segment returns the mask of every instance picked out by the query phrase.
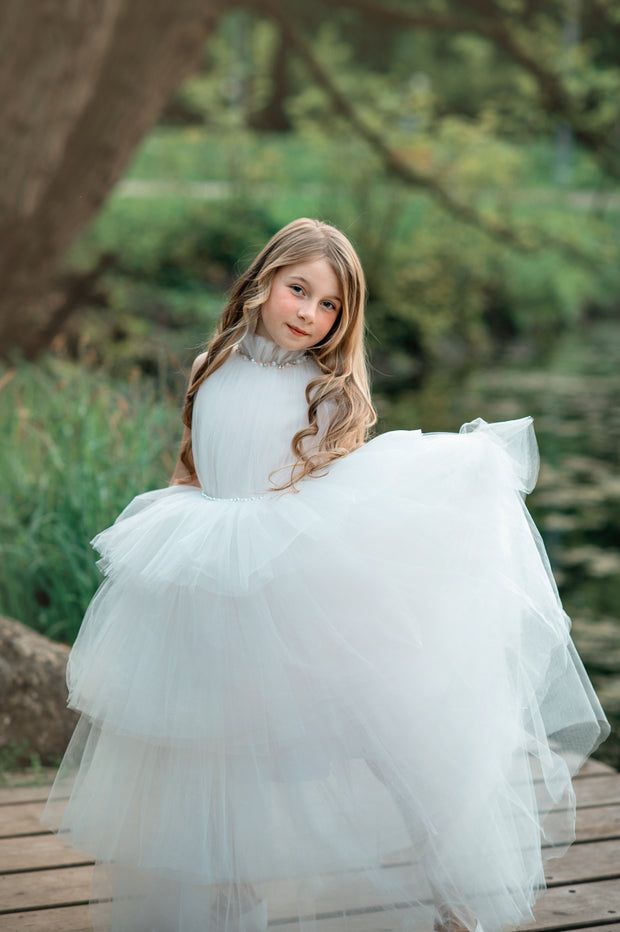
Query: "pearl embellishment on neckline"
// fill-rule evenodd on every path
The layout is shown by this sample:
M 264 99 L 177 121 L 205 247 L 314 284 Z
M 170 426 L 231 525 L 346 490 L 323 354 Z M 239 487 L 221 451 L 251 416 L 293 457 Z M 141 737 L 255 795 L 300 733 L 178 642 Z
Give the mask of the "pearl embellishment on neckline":
M 305 353 L 298 358 L 288 362 L 283 363 L 279 363 L 275 361 L 268 362 L 266 361 L 261 361 L 243 351 L 238 345 L 237 347 L 237 351 L 240 356 L 246 360 L 260 367 L 275 368 L 281 369 L 295 366 L 305 361 L 309 358 L 309 354 Z

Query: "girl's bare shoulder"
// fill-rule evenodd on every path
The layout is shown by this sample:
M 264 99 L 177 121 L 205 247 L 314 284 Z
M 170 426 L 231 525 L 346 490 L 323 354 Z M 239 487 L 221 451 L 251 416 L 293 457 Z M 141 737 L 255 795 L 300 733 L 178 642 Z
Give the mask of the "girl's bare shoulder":
M 200 367 L 201 367 L 205 360 L 207 355 L 206 351 L 199 354 L 195 359 L 192 365 L 190 378 L 193 380 Z

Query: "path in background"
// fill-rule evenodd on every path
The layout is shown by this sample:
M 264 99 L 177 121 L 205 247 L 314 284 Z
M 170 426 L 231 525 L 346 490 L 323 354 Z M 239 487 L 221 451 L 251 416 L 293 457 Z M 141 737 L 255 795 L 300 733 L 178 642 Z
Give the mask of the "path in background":
M 124 197 L 144 198 L 161 197 L 183 197 L 201 200 L 214 201 L 230 198 L 237 192 L 237 186 L 233 182 L 222 180 L 188 181 L 181 180 L 177 181 L 137 179 L 130 179 L 119 182 L 114 193 Z M 620 211 L 620 194 L 608 191 L 584 190 L 563 191 L 556 188 L 533 188 L 519 191 L 519 199 L 521 204 L 557 203 L 576 210 L 589 211 L 589 210 Z M 256 195 L 267 196 L 282 189 L 282 185 L 266 182 L 255 184 L 253 190 Z M 295 187 L 310 196 L 321 191 L 321 182 L 309 182 Z

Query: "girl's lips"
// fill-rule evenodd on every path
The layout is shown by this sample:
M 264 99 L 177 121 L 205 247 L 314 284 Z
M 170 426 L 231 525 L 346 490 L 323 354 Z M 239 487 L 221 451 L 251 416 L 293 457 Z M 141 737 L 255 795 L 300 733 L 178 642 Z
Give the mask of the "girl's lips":
M 309 334 L 289 324 L 287 324 L 287 326 L 294 334 L 299 335 L 308 336 Z

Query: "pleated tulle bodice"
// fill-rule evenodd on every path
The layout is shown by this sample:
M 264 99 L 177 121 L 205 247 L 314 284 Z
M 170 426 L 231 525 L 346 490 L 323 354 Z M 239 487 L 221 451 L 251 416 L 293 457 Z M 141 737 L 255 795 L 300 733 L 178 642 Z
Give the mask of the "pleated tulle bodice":
M 270 480 L 272 472 L 292 463 L 291 441 L 295 433 L 307 425 L 306 385 L 320 372 L 314 360 L 302 351 L 287 351 L 270 340 L 254 334 L 248 334 L 222 367 L 210 376 L 199 389 L 195 402 L 192 423 L 192 445 L 197 474 L 204 492 L 216 498 L 254 497 L 287 479 L 284 471 Z

